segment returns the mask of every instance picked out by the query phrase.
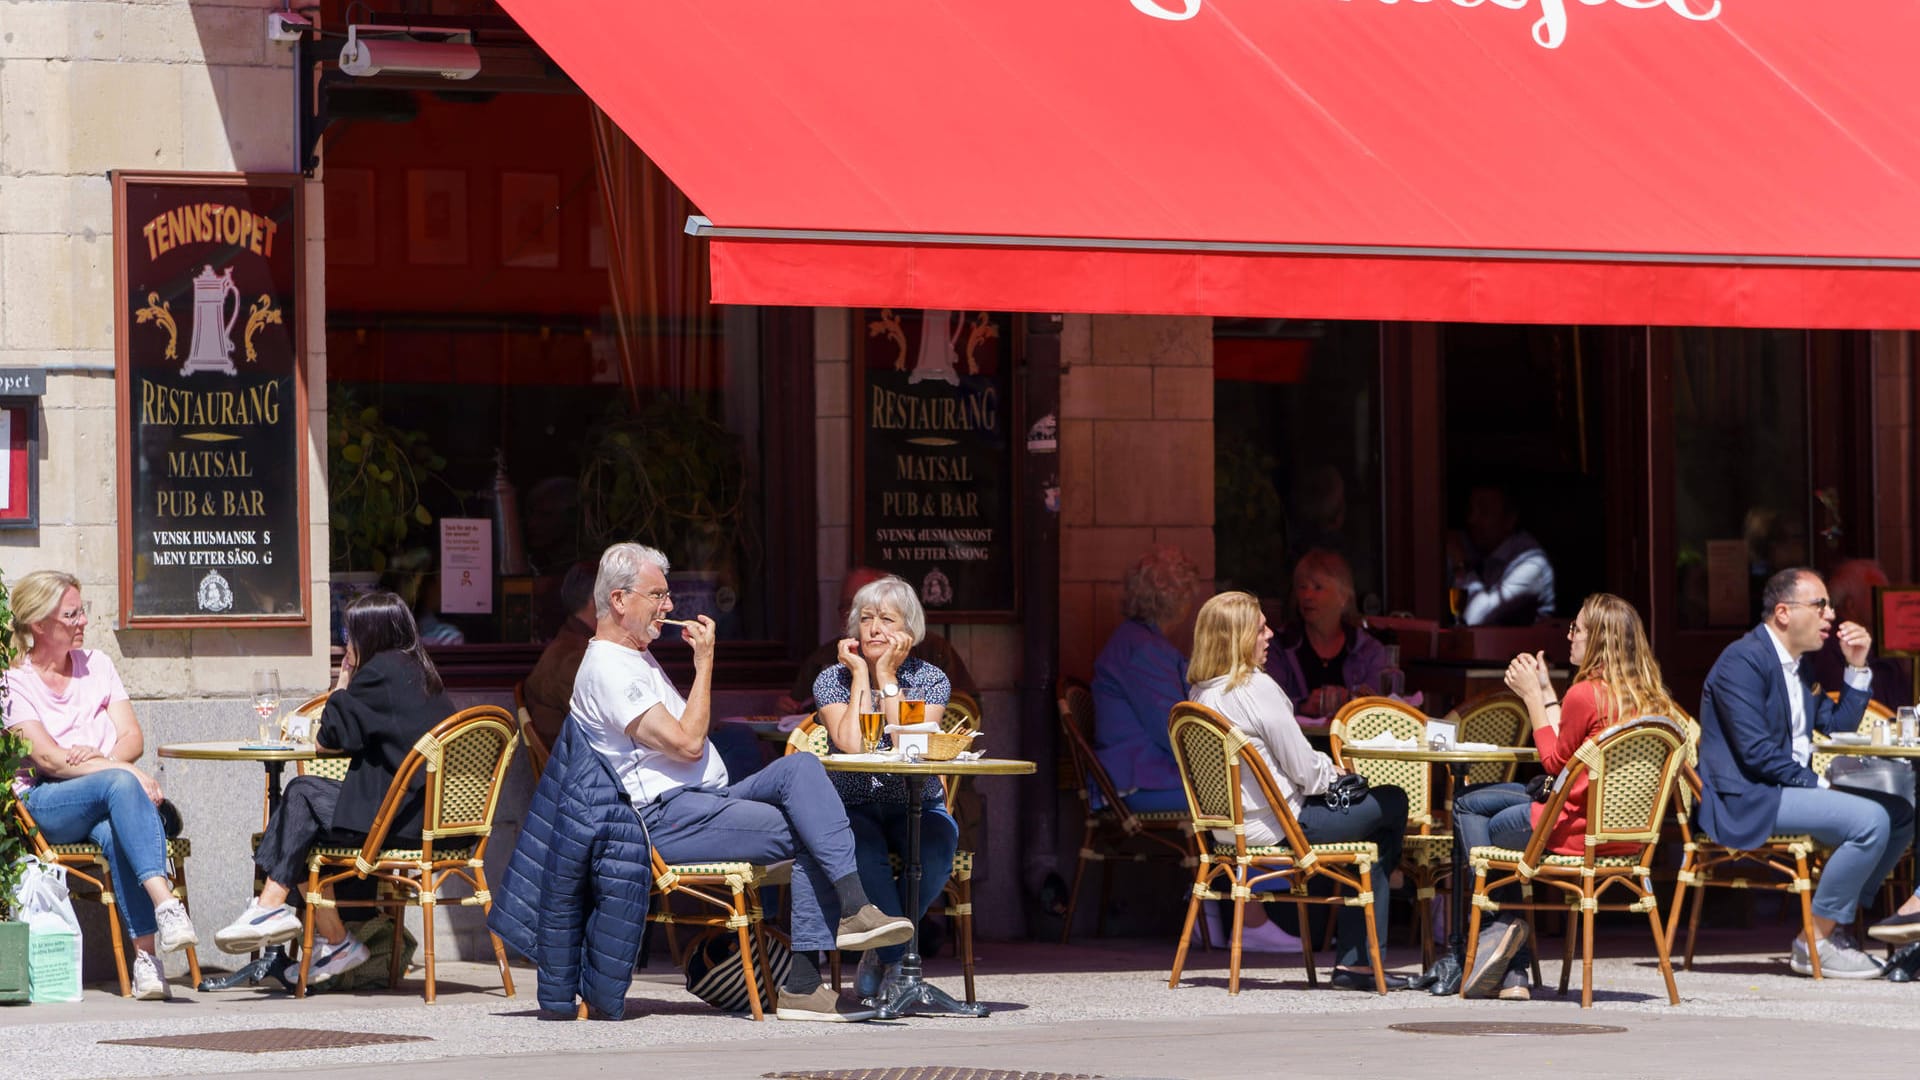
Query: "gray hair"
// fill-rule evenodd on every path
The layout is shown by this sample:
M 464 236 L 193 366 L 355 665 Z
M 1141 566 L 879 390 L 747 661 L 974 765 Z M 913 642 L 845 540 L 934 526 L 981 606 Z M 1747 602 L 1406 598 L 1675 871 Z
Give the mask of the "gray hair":
M 611 596 L 614 591 L 629 591 L 634 589 L 643 565 L 651 563 L 665 575 L 671 568 L 667 557 L 657 549 L 636 543 L 626 542 L 612 545 L 602 554 L 593 588 L 593 595 L 596 617 L 603 618 L 609 613 Z
M 1167 545 L 1155 545 L 1149 549 L 1127 573 L 1122 607 L 1125 618 L 1158 625 L 1175 615 L 1191 600 L 1199 582 L 1199 568 L 1180 548 Z
M 915 645 L 920 644 L 925 639 L 926 623 L 924 611 L 919 599 L 913 588 L 897 575 L 887 575 L 865 585 L 856 592 L 849 607 L 846 626 L 846 637 L 859 638 L 859 615 L 862 608 L 880 609 L 891 608 L 902 617 Z

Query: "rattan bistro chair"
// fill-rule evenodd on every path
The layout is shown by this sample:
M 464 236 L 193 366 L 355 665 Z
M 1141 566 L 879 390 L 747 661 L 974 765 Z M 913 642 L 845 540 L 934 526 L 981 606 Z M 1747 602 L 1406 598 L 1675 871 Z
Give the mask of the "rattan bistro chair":
M 1307 904 L 1356 906 L 1362 909 L 1373 976 L 1379 994 L 1387 993 L 1373 908 L 1387 899 L 1371 893 L 1370 873 L 1379 853 L 1372 842 L 1310 843 L 1250 738 L 1214 711 L 1195 702 L 1179 702 L 1171 709 L 1170 730 L 1172 745 L 1189 801 L 1198 866 L 1168 986 L 1178 986 L 1202 900 L 1231 899 L 1233 908 L 1229 946 L 1229 994 L 1238 994 L 1242 951 L 1241 940 L 1246 902 L 1290 899 L 1297 903 L 1302 927 L 1308 926 Z M 1251 774 L 1264 800 L 1279 821 L 1286 843 L 1268 847 L 1247 844 L 1241 783 L 1243 770 Z M 1322 875 L 1351 895 L 1313 896 L 1306 891 L 1309 880 Z M 1310 986 L 1318 983 L 1311 947 L 1301 950 Z M 1234 838 L 1230 844 L 1214 839 L 1213 830 L 1229 831 Z M 1272 891 L 1284 875 L 1289 892 Z
M 110 866 L 102 848 L 91 842 L 52 844 L 46 841 L 22 799 L 13 801 L 17 825 L 30 846 L 32 854 L 43 863 L 65 867 L 71 893 L 97 900 L 106 909 L 121 996 L 131 996 L 125 941 L 113 888 Z M 165 846 L 174 896 L 189 909 L 185 862 L 191 853 L 191 841 L 182 837 L 167 840 Z M 185 950 L 193 986 L 197 987 L 202 979 L 195 946 L 189 945 Z M 143 888 L 136 881 L 130 888 Z
M 1690 739 L 1680 809 L 1675 818 L 1683 841 L 1683 856 L 1669 918 L 1668 939 L 1673 940 L 1690 887 L 1693 899 L 1682 963 L 1683 969 L 1692 970 L 1699 921 L 1708 886 L 1793 893 L 1798 896 L 1803 933 L 1808 941 L 1815 939 L 1811 898 L 1825 854 L 1810 835 L 1773 834 L 1758 848 L 1743 850 L 1722 846 L 1701 832 L 1692 821 L 1692 812 L 1701 794 L 1702 780 L 1694 770 L 1697 760 L 1698 722 L 1688 715 L 1684 719 Z M 1893 712 L 1877 702 L 1870 702 L 1859 728 L 1869 731 L 1874 720 L 1892 718 Z M 1837 754 L 1818 749 L 1811 755 L 1810 768 L 1823 776 Z M 1818 950 L 1809 951 L 1811 978 L 1822 979 Z
M 1371 785 L 1401 787 L 1408 796 L 1408 833 L 1404 842 L 1401 869 L 1415 889 L 1415 913 L 1420 935 L 1423 966 L 1432 966 L 1435 951 L 1432 928 L 1432 908 L 1439 883 L 1451 877 L 1453 835 L 1439 828 L 1433 810 L 1433 768 L 1427 763 L 1345 758 L 1341 750 L 1346 743 L 1365 740 L 1386 734 L 1424 746 L 1426 717 L 1416 709 L 1389 697 L 1368 696 L 1351 700 L 1337 712 L 1329 727 L 1329 745 L 1335 762 L 1367 779 Z
M 296 996 L 305 996 L 313 950 L 313 910 L 322 906 L 391 908 L 397 925 L 404 906 L 419 906 L 422 917 L 421 943 L 425 964 L 423 994 L 428 1005 L 436 1001 L 434 911 L 443 898 L 440 891 L 451 879 L 466 882 L 472 892 L 452 902 L 492 910 L 483 863 L 504 778 L 519 739 L 512 716 L 499 706 L 483 705 L 461 710 L 421 736 L 399 767 L 364 846 L 316 846 L 309 852 L 301 970 Z M 419 848 L 388 847 L 386 834 L 409 787 L 424 772 L 425 803 Z M 333 900 L 324 895 L 329 886 L 348 878 L 373 879 L 388 889 L 370 900 Z M 515 994 L 502 941 L 488 930 L 507 998 Z M 390 963 L 390 987 L 400 985 L 402 949 L 394 948 Z
M 742 973 L 754 1021 L 764 1021 L 766 1010 L 776 1007 L 776 989 L 770 976 L 763 915 L 759 897 L 760 887 L 789 881 L 790 862 L 768 867 L 742 861 L 719 861 L 679 864 L 668 864 L 655 849 L 652 853 L 654 903 L 649 906 L 648 921 L 667 925 L 670 935 L 677 926 L 688 925 L 734 931 L 741 956 L 751 956 L 754 962 L 743 966 Z M 674 911 L 668 901 L 682 897 L 694 901 L 694 911 Z M 669 938 L 676 965 L 683 967 L 687 958 Z M 689 951 L 700 936 L 696 934 L 689 944 Z M 586 1005 L 579 1005 L 584 1019 Z
M 1526 707 L 1517 694 L 1506 689 L 1477 696 L 1459 706 L 1446 717 L 1456 725 L 1457 739 L 1462 742 L 1479 742 L 1502 747 L 1517 747 L 1529 744 L 1530 724 Z M 1466 769 L 1468 786 L 1513 781 L 1518 767 L 1518 761 L 1475 762 Z
M 1671 1004 L 1680 1004 L 1669 956 L 1668 938 L 1660 920 L 1650 867 L 1659 844 L 1663 821 L 1685 762 L 1687 735 L 1682 725 L 1662 717 L 1646 717 L 1613 727 L 1582 746 L 1568 766 L 1524 851 L 1478 846 L 1469 853 L 1475 879 L 1467 942 L 1466 970 L 1472 970 L 1483 911 L 1578 909 L 1581 922 L 1583 987 L 1582 1008 L 1592 1005 L 1594 920 L 1598 910 L 1646 913 Z M 1572 784 L 1584 774 L 1588 779 L 1589 814 L 1583 855 L 1550 854 L 1545 848 Z M 1544 886 L 1561 892 L 1556 901 L 1494 902 L 1490 892 L 1508 885 Z M 1567 991 L 1575 943 L 1570 922 L 1559 992 Z M 1639 850 L 1626 855 L 1598 855 L 1600 846 L 1633 843 Z M 1630 902 L 1606 904 L 1606 893 L 1619 888 L 1634 896 Z
M 1190 870 L 1196 863 L 1188 842 L 1192 826 L 1191 814 L 1183 811 L 1136 812 L 1129 808 L 1092 748 L 1086 732 L 1093 719 L 1093 699 L 1086 685 L 1074 680 L 1063 680 L 1058 701 L 1062 740 L 1068 752 L 1077 793 L 1084 810 L 1083 837 L 1068 898 L 1060 943 L 1068 944 L 1087 865 L 1092 861 L 1101 864 L 1101 886 L 1095 929 L 1096 937 L 1104 934 L 1114 861 L 1177 863 L 1182 870 Z
M 534 723 L 524 697 L 525 683 L 523 679 L 514 686 L 515 713 L 521 738 L 526 750 L 533 778 L 536 783 L 543 774 L 552 750 L 541 737 Z

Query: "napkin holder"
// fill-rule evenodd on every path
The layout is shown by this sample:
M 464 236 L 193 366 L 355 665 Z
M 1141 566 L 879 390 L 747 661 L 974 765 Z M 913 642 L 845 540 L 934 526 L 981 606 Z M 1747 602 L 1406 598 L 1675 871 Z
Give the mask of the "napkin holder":
M 891 736 L 895 753 L 903 758 L 926 757 L 929 745 L 929 736 L 941 730 L 939 724 L 931 721 L 909 725 L 887 724 L 884 730 Z
M 1457 728 L 1454 722 L 1441 719 L 1430 719 L 1426 725 L 1426 738 L 1429 749 L 1450 750 L 1455 747 L 1457 739 Z

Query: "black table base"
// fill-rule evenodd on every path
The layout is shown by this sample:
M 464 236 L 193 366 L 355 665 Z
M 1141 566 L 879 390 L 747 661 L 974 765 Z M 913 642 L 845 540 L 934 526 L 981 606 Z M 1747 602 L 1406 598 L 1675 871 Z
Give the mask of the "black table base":
M 877 1001 L 879 1019 L 892 1019 L 914 1014 L 983 1017 L 989 1013 L 983 1004 L 962 1002 L 924 980 L 919 944 L 919 920 L 913 919 L 913 933 L 897 977 L 886 983 Z M 906 896 L 918 899 L 923 874 L 921 859 L 921 816 L 924 800 L 924 784 L 916 777 L 909 777 L 907 785 L 909 822 Z
M 1466 850 L 1459 833 L 1458 796 L 1465 787 L 1469 765 L 1463 761 L 1447 764 L 1454 797 L 1449 825 L 1453 833 L 1451 899 L 1452 914 L 1446 950 L 1415 983 L 1416 987 L 1425 986 L 1433 996 L 1458 995 L 1464 977 L 1465 935 L 1472 887 Z
M 268 948 L 257 958 L 226 976 L 203 978 L 197 989 L 202 992 L 221 991 L 243 986 L 253 986 L 271 978 L 279 981 L 284 989 L 290 992 L 295 990 L 298 979 L 298 962 L 291 957 L 283 947 L 275 945 Z

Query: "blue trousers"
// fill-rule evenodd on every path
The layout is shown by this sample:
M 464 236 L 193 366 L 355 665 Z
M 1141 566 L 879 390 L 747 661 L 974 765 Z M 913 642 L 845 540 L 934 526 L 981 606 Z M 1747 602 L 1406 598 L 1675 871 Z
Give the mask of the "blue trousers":
M 667 862 L 746 861 L 763 864 L 793 859 L 791 927 L 793 948 L 817 952 L 834 949 L 841 907 L 833 883 L 857 872 L 854 837 L 842 802 L 819 759 L 811 754 L 791 754 L 778 759 L 753 775 L 722 789 L 682 788 L 668 793 L 639 810 L 653 845 Z
M 920 894 L 910 914 L 907 909 L 907 879 L 904 869 L 896 879 L 889 854 L 898 855 L 904 868 L 908 851 L 908 812 L 904 803 L 859 803 L 845 808 L 855 839 L 855 855 L 863 888 L 872 902 L 889 915 L 909 915 L 917 922 L 940 896 L 951 875 L 959 834 L 957 823 L 937 800 L 924 803 L 921 815 L 921 846 L 922 876 Z M 905 955 L 905 944 L 878 949 L 879 959 L 890 964 Z
M 1533 804 L 1523 785 L 1516 783 L 1494 783 L 1474 786 L 1460 791 L 1454 802 L 1454 828 L 1458 842 L 1471 851 L 1472 847 L 1495 846 L 1524 851 L 1532 836 L 1531 808 Z
M 1876 798 L 1855 792 L 1816 788 L 1783 788 L 1774 828 L 1776 834 L 1805 834 L 1833 850 L 1820 874 L 1812 900 L 1814 914 L 1844 924 L 1852 921 L 1858 908 L 1870 904 L 1884 879 L 1914 839 L 1913 813 L 1903 800 L 1893 797 Z
M 101 846 L 109 865 L 115 898 L 130 935 L 136 939 L 156 932 L 154 905 L 142 884 L 150 878 L 167 876 L 164 828 L 158 810 L 135 775 L 117 767 L 63 780 L 43 780 L 27 791 L 24 801 L 46 840 L 52 844 L 91 842 Z

